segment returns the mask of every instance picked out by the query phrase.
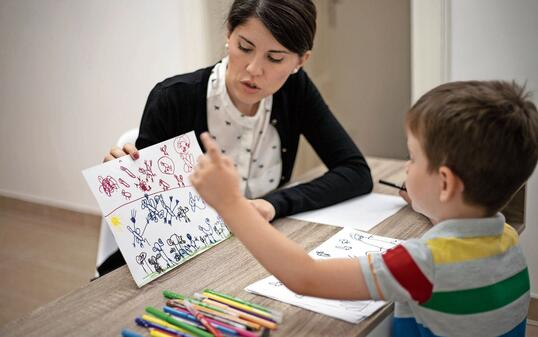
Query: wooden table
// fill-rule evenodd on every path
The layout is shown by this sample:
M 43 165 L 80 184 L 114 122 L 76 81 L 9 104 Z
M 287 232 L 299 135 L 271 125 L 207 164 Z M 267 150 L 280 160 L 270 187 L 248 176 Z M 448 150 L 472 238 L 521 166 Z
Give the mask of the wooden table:
M 0 330 L 0 336 L 118 336 L 123 328 L 141 332 L 134 322 L 135 318 L 142 315 L 146 306 L 162 307 L 165 302 L 161 291 L 168 289 L 182 294 L 191 295 L 205 288 L 210 288 L 243 298 L 284 312 L 284 321 L 271 336 L 364 336 L 392 311 L 392 305 L 385 306 L 372 316 L 358 324 L 352 324 L 266 298 L 250 294 L 243 290 L 248 285 L 269 275 L 236 238 L 232 237 L 164 275 L 142 288 L 136 286 L 126 266 L 108 274 L 83 287 L 39 308 L 27 316 L 3 326 Z M 342 228 L 288 219 L 281 219 L 273 223 L 275 227 L 309 251 L 326 240 Z M 426 218 L 406 207 L 372 229 L 371 233 L 403 239 L 419 236 L 431 226 Z M 403 161 L 371 158 L 367 158 L 376 183 L 379 177 L 401 183 L 404 179 Z M 397 194 L 396 189 L 377 184 L 373 187 L 375 192 L 390 194 Z

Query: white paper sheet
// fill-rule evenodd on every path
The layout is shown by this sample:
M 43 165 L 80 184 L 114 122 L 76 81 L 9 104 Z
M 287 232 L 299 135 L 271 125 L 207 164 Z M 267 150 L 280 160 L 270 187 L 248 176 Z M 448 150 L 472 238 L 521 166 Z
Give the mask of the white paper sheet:
M 300 307 L 352 323 L 358 323 L 359 321 L 372 314 L 386 303 L 382 301 L 353 301 L 331 300 L 313 297 L 298 295 L 288 289 L 277 279 L 273 275 L 245 287 L 245 290 L 255 294 L 261 295 Z M 397 245 L 400 241 L 395 239 L 373 235 L 351 228 L 344 228 L 332 237 L 309 253 L 309 255 L 316 259 L 341 258 L 355 258 L 359 256 L 364 256 L 370 252 L 382 252 Z
M 189 176 L 196 163 L 196 159 L 202 153 L 193 131 L 188 133 L 141 150 L 139 159 L 133 161 L 128 155 L 82 171 L 91 190 L 94 195 L 124 257 L 137 286 L 142 286 L 229 237 L 230 232 L 218 214 L 201 199 L 190 183 Z
M 317 210 L 300 213 L 290 216 L 292 218 L 312 222 L 342 227 L 350 227 L 362 230 L 367 231 L 385 219 L 394 214 L 407 204 L 401 197 L 375 193 L 370 194 L 351 199 L 338 204 Z

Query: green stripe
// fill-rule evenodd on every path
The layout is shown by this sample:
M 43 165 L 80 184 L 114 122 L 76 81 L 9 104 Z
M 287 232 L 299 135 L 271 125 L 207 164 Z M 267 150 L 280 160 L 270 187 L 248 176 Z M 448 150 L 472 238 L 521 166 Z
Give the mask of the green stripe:
M 530 288 L 528 269 L 526 267 L 524 270 L 500 282 L 487 286 L 479 288 L 458 291 L 434 292 L 431 298 L 421 306 L 437 311 L 452 314 L 472 314 L 495 310 L 513 302 L 527 292 Z

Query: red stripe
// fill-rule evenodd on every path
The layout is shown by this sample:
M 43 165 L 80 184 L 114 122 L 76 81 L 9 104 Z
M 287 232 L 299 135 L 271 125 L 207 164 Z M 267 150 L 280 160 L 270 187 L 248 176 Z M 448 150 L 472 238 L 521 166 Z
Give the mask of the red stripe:
M 433 286 L 421 271 L 414 261 L 412 257 L 406 249 L 401 245 L 399 245 L 389 250 L 382 255 L 383 260 L 394 277 L 398 281 L 400 285 L 408 291 L 413 299 L 421 304 L 427 301 L 431 297 Z

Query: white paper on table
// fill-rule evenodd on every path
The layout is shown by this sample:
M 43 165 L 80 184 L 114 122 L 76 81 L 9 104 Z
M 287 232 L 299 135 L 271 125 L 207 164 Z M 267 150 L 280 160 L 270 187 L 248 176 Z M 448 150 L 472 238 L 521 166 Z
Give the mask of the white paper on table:
M 385 219 L 394 214 L 407 204 L 401 197 L 376 193 L 371 193 L 366 195 L 354 198 L 331 206 L 316 210 L 304 212 L 289 216 L 291 218 L 312 222 L 342 227 L 350 227 L 362 230 L 367 231 Z
M 372 314 L 386 303 L 383 301 L 354 301 L 332 300 L 299 295 L 291 291 L 287 288 L 277 279 L 273 275 L 245 287 L 246 291 L 271 298 L 329 316 L 352 323 L 358 323 L 359 321 Z M 364 256 L 368 253 L 373 252 L 382 252 L 397 245 L 400 241 L 395 239 L 369 234 L 352 228 L 344 228 L 308 254 L 316 259 L 341 258 L 355 258 L 359 256 Z
M 231 236 L 229 230 L 215 210 L 205 204 L 190 183 L 189 176 L 196 163 L 196 159 L 202 153 L 193 131 L 154 145 L 139 151 L 140 157 L 136 161 L 126 156 L 87 169 L 82 172 L 91 190 L 94 195 L 124 257 L 136 284 L 140 287 Z

